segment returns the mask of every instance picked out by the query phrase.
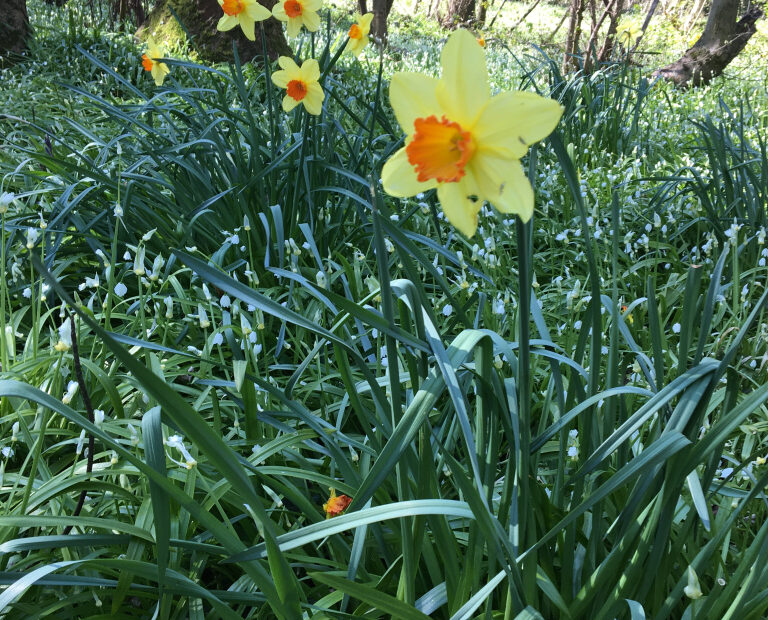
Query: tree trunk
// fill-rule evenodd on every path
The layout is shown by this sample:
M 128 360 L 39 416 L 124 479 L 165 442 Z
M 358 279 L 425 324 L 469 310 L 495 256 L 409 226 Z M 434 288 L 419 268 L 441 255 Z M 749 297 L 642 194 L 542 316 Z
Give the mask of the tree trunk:
M 449 0 L 447 14 L 443 20 L 442 25 L 447 28 L 455 28 L 472 24 L 475 20 L 476 6 L 476 0 Z
M 393 0 L 372 0 L 373 11 L 374 16 L 371 25 L 371 35 L 383 43 L 386 43 L 387 37 L 387 20 L 393 4 Z
M 737 21 L 739 0 L 714 0 L 707 21 L 704 32 L 692 47 L 678 60 L 658 70 L 655 74 L 671 81 L 680 87 L 697 86 L 706 84 L 713 78 L 721 74 L 725 68 L 742 50 L 756 30 L 755 23 L 763 14 L 762 9 L 754 5 L 750 7 L 741 19 Z
M 481 0 L 477 4 L 476 22 L 481 29 L 484 26 L 487 18 L 487 11 L 489 4 L 491 0 Z
M 0 0 L 0 55 L 8 54 L 10 56 L 22 54 L 26 48 L 26 41 L 30 32 L 29 21 L 26 6 L 26 0 Z
M 127 19 L 132 15 L 136 24 L 143 24 L 146 20 L 146 16 L 140 0 L 113 0 L 111 8 L 111 15 L 114 25 L 121 31 L 125 30 Z M 67 0 L 45 0 L 51 2 L 60 2 L 63 4 Z M 91 7 L 93 6 L 93 0 L 90 1 Z
M 281 55 L 293 56 L 284 36 L 282 23 L 272 18 L 256 24 L 256 41 L 249 41 L 244 35 L 239 27 L 227 32 L 220 32 L 215 28 L 223 12 L 217 0 L 159 0 L 155 7 L 148 16 L 146 21 L 135 34 L 141 39 L 151 34 L 158 42 L 187 39 L 185 29 L 191 36 L 191 45 L 203 60 L 214 62 L 225 62 L 233 60 L 232 46 L 235 41 L 239 58 L 243 63 L 262 56 L 261 27 L 265 32 L 267 52 L 270 59 L 274 60 Z M 277 0 L 260 0 L 261 4 L 270 10 Z M 174 11 L 183 24 L 183 29 L 174 16 Z
M 581 36 L 582 23 L 585 6 L 585 0 L 571 0 L 569 15 L 569 22 L 565 48 L 562 66 L 562 73 L 568 73 L 570 69 L 578 67 L 577 55 L 579 48 L 579 43 Z

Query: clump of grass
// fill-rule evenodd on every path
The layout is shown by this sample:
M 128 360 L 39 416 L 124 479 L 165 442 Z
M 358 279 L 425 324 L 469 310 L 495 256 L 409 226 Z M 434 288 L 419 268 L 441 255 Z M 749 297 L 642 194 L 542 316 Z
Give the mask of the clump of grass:
M 73 618 L 102 613 L 164 617 L 334 617 L 348 614 L 459 618 L 483 614 L 510 617 L 762 617 L 767 583 L 758 566 L 765 540 L 765 367 L 766 343 L 762 211 L 765 150 L 758 129 L 765 101 L 719 125 L 710 120 L 723 85 L 704 95 L 676 94 L 623 66 L 565 79 L 547 59 L 490 48 L 497 86 L 516 82 L 560 98 L 567 110 L 565 123 L 526 162 L 539 199 L 535 222 L 523 226 L 484 207 L 476 240 L 461 239 L 444 221 L 434 193 L 396 202 L 380 194 L 376 171 L 400 143 L 378 74 L 322 56 L 328 102 L 321 118 L 282 115 L 266 69 L 239 66 L 209 68 L 178 60 L 169 87 L 156 92 L 135 72 L 116 70 L 103 48 L 85 49 L 81 32 L 66 105 L 85 112 L 82 122 L 58 123 L 56 105 L 7 136 L 0 193 L 14 192 L 3 218 L 3 257 L 10 275 L 0 283 L 2 321 L 0 581 L 11 585 L 0 596 L 9 617 L 61 613 L 63 599 Z M 353 498 L 345 514 L 327 519 L 322 507 L 332 492 Z M 403 40 L 403 63 L 412 67 L 432 42 Z

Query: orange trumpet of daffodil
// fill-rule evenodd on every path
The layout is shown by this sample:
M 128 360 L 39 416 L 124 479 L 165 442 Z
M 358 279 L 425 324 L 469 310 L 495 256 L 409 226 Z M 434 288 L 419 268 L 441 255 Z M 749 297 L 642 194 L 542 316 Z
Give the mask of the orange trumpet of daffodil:
M 165 53 L 161 47 L 155 42 L 154 38 L 150 36 L 147 40 L 147 47 L 146 52 L 142 57 L 142 64 L 144 69 L 150 73 L 157 86 L 161 86 L 166 76 L 170 71 L 169 67 L 164 63 L 158 61 L 157 59 L 165 57 Z
M 296 37 L 303 25 L 308 31 L 313 32 L 318 30 L 320 26 L 320 19 L 317 12 L 321 6 L 321 0 L 280 0 L 273 6 L 272 15 L 280 21 L 287 22 L 287 33 L 289 37 Z
M 272 15 L 269 9 L 263 6 L 256 0 L 218 0 L 218 2 L 224 12 L 217 25 L 217 30 L 222 31 L 228 31 L 239 25 L 247 39 L 255 42 L 255 22 L 267 20 Z
M 324 97 L 324 93 L 319 83 L 320 69 L 316 59 L 307 59 L 300 68 L 290 57 L 282 56 L 277 60 L 281 69 L 272 73 L 271 79 L 276 86 L 286 89 L 286 95 L 283 100 L 282 104 L 284 111 L 289 112 L 302 103 L 310 114 L 317 115 L 321 113 Z
M 348 32 L 349 40 L 346 49 L 352 53 L 355 57 L 359 57 L 360 54 L 369 42 L 369 38 L 370 28 L 373 17 L 373 13 L 368 13 L 364 15 L 355 14 L 355 18 L 356 22 L 351 26 Z
M 479 209 L 486 200 L 503 213 L 516 213 L 524 221 L 529 221 L 533 211 L 533 191 L 520 162 L 530 145 L 544 138 L 554 130 L 563 112 L 562 106 L 556 101 L 528 92 L 504 92 L 491 96 L 484 50 L 467 30 L 456 30 L 449 38 L 441 54 L 442 76 L 438 79 L 420 73 L 404 72 L 394 74 L 390 86 L 390 101 L 398 121 L 406 135 L 406 143 L 383 167 L 381 176 L 385 192 L 397 197 L 408 197 L 435 188 L 447 220 L 469 238 L 476 232 Z

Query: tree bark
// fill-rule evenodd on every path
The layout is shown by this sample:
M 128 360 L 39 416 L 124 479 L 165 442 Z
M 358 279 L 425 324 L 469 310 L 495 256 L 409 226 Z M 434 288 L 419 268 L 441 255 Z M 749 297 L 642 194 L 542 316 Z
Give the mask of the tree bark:
M 678 60 L 658 70 L 655 74 L 671 81 L 680 87 L 699 86 L 705 84 L 722 73 L 725 68 L 744 48 L 751 37 L 756 31 L 755 23 L 763 14 L 763 10 L 754 4 L 749 8 L 742 18 L 737 21 L 739 0 L 714 0 L 707 21 L 704 32 L 692 47 Z
M 371 25 L 371 33 L 374 38 L 386 44 L 387 34 L 387 20 L 393 4 L 393 0 L 372 0 L 373 10 L 374 16 Z
M 215 28 L 223 12 L 217 0 L 160 0 L 136 33 L 136 37 L 143 38 L 151 34 L 159 41 L 186 39 L 186 31 L 191 35 L 191 44 L 203 60 L 214 62 L 225 62 L 234 60 L 232 50 L 234 40 L 240 61 L 245 62 L 262 57 L 261 27 L 264 29 L 268 57 L 273 60 L 282 55 L 293 56 L 284 36 L 282 24 L 273 18 L 257 23 L 255 31 L 256 41 L 251 41 L 246 38 L 239 27 L 227 32 L 220 32 Z M 270 10 L 277 0 L 260 0 L 261 4 Z M 183 24 L 183 29 L 173 14 L 175 12 Z
M 480 0 L 477 4 L 476 21 L 479 27 L 483 28 L 487 18 L 487 11 L 491 0 Z
M 476 0 L 449 0 L 447 14 L 443 20 L 442 25 L 447 28 L 455 28 L 472 24 L 475 20 L 476 6 Z
M 0 55 L 6 55 L 10 56 L 22 54 L 26 48 L 26 41 L 30 33 L 29 22 L 26 5 L 26 0 L 0 0 Z
M 570 5 L 568 30 L 566 40 L 566 45 L 563 57 L 562 69 L 562 73 L 566 73 L 572 68 L 577 68 L 578 64 L 576 56 L 577 56 L 581 34 L 583 15 L 585 8 L 585 0 L 571 0 Z

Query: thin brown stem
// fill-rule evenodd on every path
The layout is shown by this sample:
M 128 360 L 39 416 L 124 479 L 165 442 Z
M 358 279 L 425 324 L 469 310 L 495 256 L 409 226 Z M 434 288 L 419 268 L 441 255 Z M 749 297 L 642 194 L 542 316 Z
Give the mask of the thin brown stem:
M 91 423 L 95 422 L 94 412 L 83 374 L 80 361 L 76 329 L 75 325 L 74 314 L 70 315 L 72 343 L 72 349 L 75 374 L 86 410 L 88 418 Z M 93 434 L 89 434 L 88 451 L 86 469 L 86 473 L 91 474 L 93 467 L 95 438 Z M 87 493 L 84 488 L 80 494 L 77 505 L 72 517 L 77 517 L 82 510 Z M 64 529 L 63 534 L 68 535 L 74 525 L 69 525 Z

